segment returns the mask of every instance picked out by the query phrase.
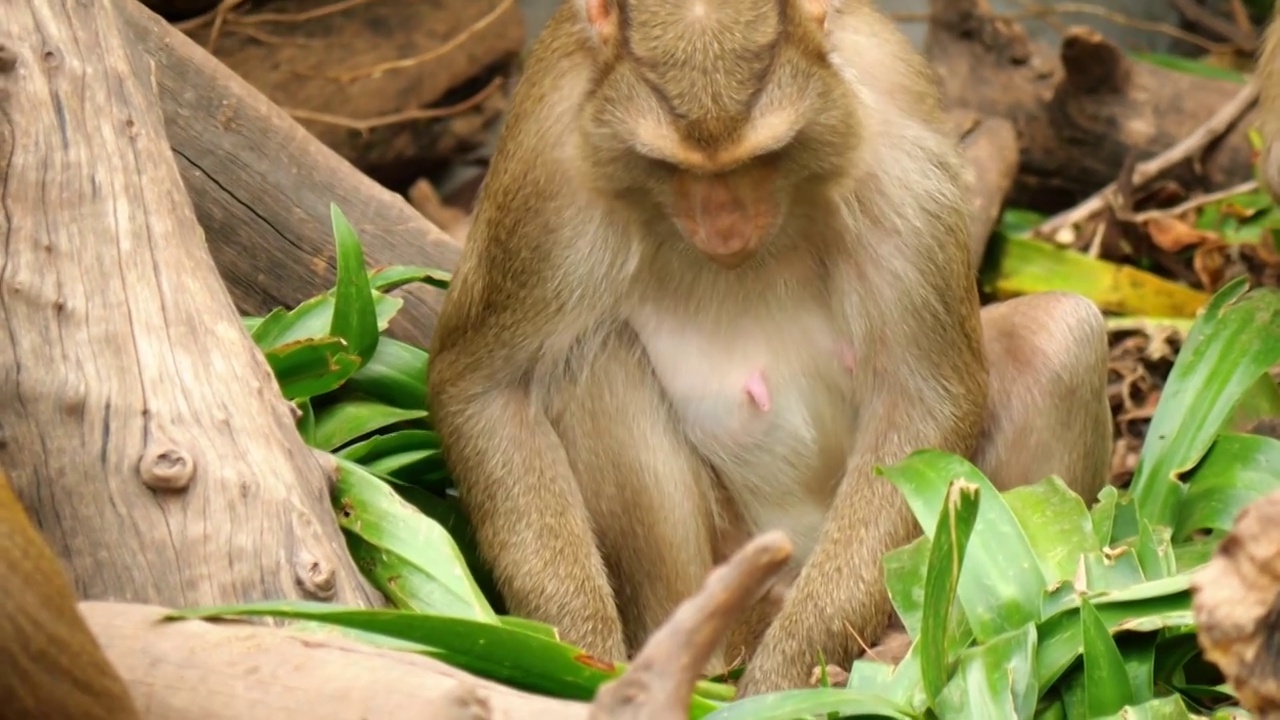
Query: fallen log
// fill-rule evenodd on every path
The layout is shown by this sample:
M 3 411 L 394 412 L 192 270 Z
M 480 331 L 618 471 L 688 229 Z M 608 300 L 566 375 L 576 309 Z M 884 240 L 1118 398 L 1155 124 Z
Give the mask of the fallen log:
M 331 600 L 355 606 L 375 606 L 381 599 L 363 580 L 345 548 L 329 499 L 331 472 L 303 442 L 264 357 L 245 333 L 206 246 L 170 151 L 149 73 L 135 73 L 118 22 L 119 3 L 72 0 L 17 0 L 0 5 L 7 61 L 0 63 L 0 183 L 5 211 L 0 217 L 0 235 L 6 238 L 0 258 L 0 338 L 0 464 L 10 472 L 18 497 L 72 575 L 78 597 L 155 603 L 177 606 L 282 598 Z
M 510 65 L 526 41 L 520 8 L 514 0 L 434 0 L 430 2 L 396 2 L 318 3 L 314 0 L 272 0 L 243 4 L 223 14 L 221 24 L 209 17 L 177 26 L 275 104 L 290 111 L 306 130 L 370 176 L 401 187 L 427 166 L 483 144 L 507 102 L 489 81 L 509 76 Z
M 276 105 L 191 40 L 135 0 L 113 0 L 128 39 L 134 71 L 157 89 L 169 143 L 213 257 L 241 315 L 261 315 L 279 306 L 292 306 L 332 288 L 337 276 L 328 205 L 337 202 L 360 234 L 368 264 L 413 264 L 453 270 L 461 247 L 414 210 L 403 198 L 374 182 L 313 136 Z M 444 293 L 420 284 L 398 291 L 406 303 L 391 324 L 390 335 L 424 347 L 432 333 Z
M 978 115 L 972 112 L 952 110 L 949 114 L 949 121 L 958 139 L 967 164 L 966 181 L 970 204 L 969 240 L 973 267 L 978 268 L 982 261 L 990 236 L 998 221 L 1018 172 L 1018 141 L 1013 125 L 1003 118 Z
M 526 693 L 470 675 L 431 658 L 396 650 L 377 648 L 357 641 L 242 622 L 159 621 L 169 610 L 162 606 L 82 601 L 78 607 L 113 665 L 124 679 L 145 720 L 273 720 L 302 716 L 312 720 L 398 720 L 407 716 L 446 720 L 457 718 L 555 718 L 586 720 L 588 705 Z
M 146 720 L 273 720 L 284 717 L 306 717 L 315 720 L 395 720 L 409 714 L 429 718 L 497 718 L 621 720 L 634 717 L 673 720 L 686 717 L 692 688 L 709 656 L 744 608 L 758 596 L 791 556 L 791 543 L 777 531 L 754 537 L 707 577 L 699 591 L 685 601 L 642 649 L 623 676 L 601 686 L 592 705 L 531 694 L 476 677 L 426 656 L 375 647 L 336 636 L 236 622 L 181 621 L 161 622 L 166 607 L 83 601 L 78 607 L 111 663 L 124 679 Z
M 1077 203 L 1116 178 L 1131 153 L 1139 160 L 1150 158 L 1186 137 L 1239 92 L 1241 83 L 1180 73 L 1130 58 L 1095 31 L 1084 28 L 1068 29 L 1059 50 L 1031 41 L 1023 27 L 1011 19 L 994 14 L 986 0 L 930 0 L 931 16 L 923 48 L 936 72 L 947 105 L 1007 119 L 1015 126 L 1020 144 L 1020 172 L 1009 201 L 1019 206 L 1052 212 Z M 1221 188 L 1252 178 L 1251 149 L 1246 137 L 1253 118 L 1248 114 L 1219 142 L 1174 168 L 1165 176 L 1189 188 Z

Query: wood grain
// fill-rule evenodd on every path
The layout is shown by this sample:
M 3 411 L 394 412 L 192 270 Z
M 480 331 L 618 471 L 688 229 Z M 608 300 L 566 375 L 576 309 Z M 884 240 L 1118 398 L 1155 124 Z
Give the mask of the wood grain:
M 13 0 L 0 4 L 0 41 L 12 51 L 13 68 L 0 76 L 0 184 L 4 209 L 0 225 L 0 465 L 9 470 L 19 497 L 72 575 L 79 598 L 158 603 L 176 607 L 277 598 L 318 598 L 367 607 L 380 599 L 362 580 L 345 549 L 328 497 L 328 472 L 294 430 L 290 404 L 283 400 L 264 358 L 244 332 L 206 245 L 168 145 L 151 75 L 136 72 L 128 55 L 133 41 L 117 32 L 118 3 L 89 0 Z
M 397 195 L 374 182 L 314 137 L 266 97 L 177 30 L 135 0 L 112 0 L 123 22 L 134 70 L 157 90 L 170 146 L 217 266 L 241 314 L 263 315 L 278 306 L 291 306 L 333 287 L 337 275 L 328 205 L 335 201 L 358 231 L 369 265 L 408 264 L 453 270 L 461 247 Z M 391 336 L 423 347 L 428 343 L 445 293 L 418 284 L 399 291 L 406 303 L 389 328 Z

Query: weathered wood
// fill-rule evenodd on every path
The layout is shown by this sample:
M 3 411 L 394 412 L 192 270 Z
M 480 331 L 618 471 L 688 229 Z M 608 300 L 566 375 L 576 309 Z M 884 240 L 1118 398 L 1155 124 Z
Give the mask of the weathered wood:
M 624 675 L 602 686 L 597 693 L 590 715 L 591 720 L 615 720 L 686 717 L 691 693 L 704 667 L 738 620 L 768 587 L 792 556 L 793 545 L 783 532 L 775 530 L 758 535 L 741 547 L 725 562 L 710 573 L 697 593 L 683 601 L 645 643 Z
M 1193 608 L 1198 626 L 1197 636 L 1206 658 L 1219 667 L 1240 698 L 1242 705 L 1263 718 L 1280 716 L 1280 650 L 1276 643 L 1280 630 L 1280 535 L 1274 530 L 1280 523 L 1280 492 L 1273 492 L 1246 507 L 1237 519 L 1234 527 L 1219 546 L 1210 562 L 1196 572 L 1192 582 Z
M 1152 157 L 1192 132 L 1216 110 L 1236 95 L 1241 84 L 1180 73 L 1126 58 L 1121 50 L 1091 29 L 1069 29 L 1059 50 L 1031 41 L 1020 24 L 994 14 L 986 0 L 930 0 L 931 14 L 924 50 L 936 71 L 947 105 L 1011 120 L 1020 142 L 1020 172 L 1009 201 L 1020 206 L 1055 211 L 1074 204 L 1115 179 L 1130 152 L 1140 160 Z M 1252 121 L 1247 115 L 1230 133 L 1195 162 L 1183 163 L 1168 176 L 1189 188 L 1220 188 L 1251 178 L 1251 152 L 1246 133 Z
M 461 247 L 414 210 L 404 199 L 374 182 L 310 134 L 267 98 L 170 25 L 134 0 L 114 0 L 133 50 L 132 63 L 141 78 L 154 72 L 169 142 L 213 256 L 241 314 L 262 315 L 279 306 L 291 306 L 331 288 L 337 276 L 328 207 L 335 201 L 359 232 L 368 264 L 418 264 L 452 271 Z M 426 345 L 445 294 L 417 284 L 400 291 L 406 303 L 393 322 L 389 334 L 407 342 Z
M 498 93 L 472 104 L 491 78 L 505 75 L 527 39 L 520 10 L 515 0 L 432 0 L 428 2 L 366 2 L 349 4 L 336 12 L 317 12 L 318 0 L 270 0 L 236 7 L 221 26 L 212 55 L 280 107 L 301 110 L 300 123 L 327 146 L 375 178 L 408 175 L 410 181 L 426 164 L 450 160 L 453 155 L 486 142 L 487 129 L 505 109 L 505 99 Z M 419 109 L 460 105 L 465 107 L 438 118 L 372 123 L 373 127 L 357 129 L 357 121 L 410 115 Z M 212 22 L 187 31 L 201 47 L 208 47 Z M 267 22 L 263 19 L 293 17 L 288 21 Z
M 73 575 L 78 597 L 185 605 L 277 598 L 330 599 L 365 607 L 378 601 L 347 553 L 329 501 L 329 472 L 300 438 L 265 360 L 244 331 L 210 256 L 165 138 L 162 116 L 147 72 L 136 74 L 128 56 L 132 42 L 118 32 L 117 3 L 79 0 L 15 0 L 0 4 L 0 27 L 14 63 L 0 78 L 0 155 L 5 213 L 0 216 L 0 324 L 0 464 L 10 471 L 20 499 Z
M 998 220 L 1017 175 L 1019 158 L 1017 136 L 1012 124 L 1003 118 L 977 115 L 967 111 L 950 111 L 949 119 L 957 135 L 967 163 L 966 171 L 970 208 L 969 222 L 971 258 L 974 268 L 979 267 L 985 253 L 989 238 Z
M 580 720 L 587 718 L 587 704 L 529 694 L 478 678 L 433 659 L 409 653 L 377 648 L 347 639 L 238 622 L 158 621 L 168 610 L 162 607 L 85 601 L 78 606 L 110 660 L 126 681 L 146 720 L 277 720 L 294 716 L 311 720 L 399 720 L 408 716 L 441 720 L 483 718 Z

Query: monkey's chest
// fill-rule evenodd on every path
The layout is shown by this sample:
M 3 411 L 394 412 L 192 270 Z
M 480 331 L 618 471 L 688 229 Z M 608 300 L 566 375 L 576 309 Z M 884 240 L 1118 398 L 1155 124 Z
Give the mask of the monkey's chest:
M 843 470 L 855 433 L 858 394 L 857 355 L 851 338 L 823 312 L 794 313 L 786 319 L 733 322 L 641 311 L 631 320 L 646 349 L 656 375 L 689 441 L 719 472 L 734 495 L 744 498 L 769 498 L 775 511 L 825 504 Z M 752 524 L 775 524 L 762 517 Z

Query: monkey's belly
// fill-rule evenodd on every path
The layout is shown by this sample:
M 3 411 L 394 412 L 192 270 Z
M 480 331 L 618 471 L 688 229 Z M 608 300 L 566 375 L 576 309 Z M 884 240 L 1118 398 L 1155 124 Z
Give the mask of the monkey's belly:
M 732 337 L 687 326 L 678 331 L 668 322 L 661 325 L 636 325 L 659 382 L 691 444 L 715 467 L 753 532 L 770 529 L 784 529 L 795 543 L 797 560 L 804 558 L 819 530 L 845 468 L 855 435 L 857 412 L 850 359 L 832 332 L 803 332 L 804 323 L 773 333 L 741 333 Z

